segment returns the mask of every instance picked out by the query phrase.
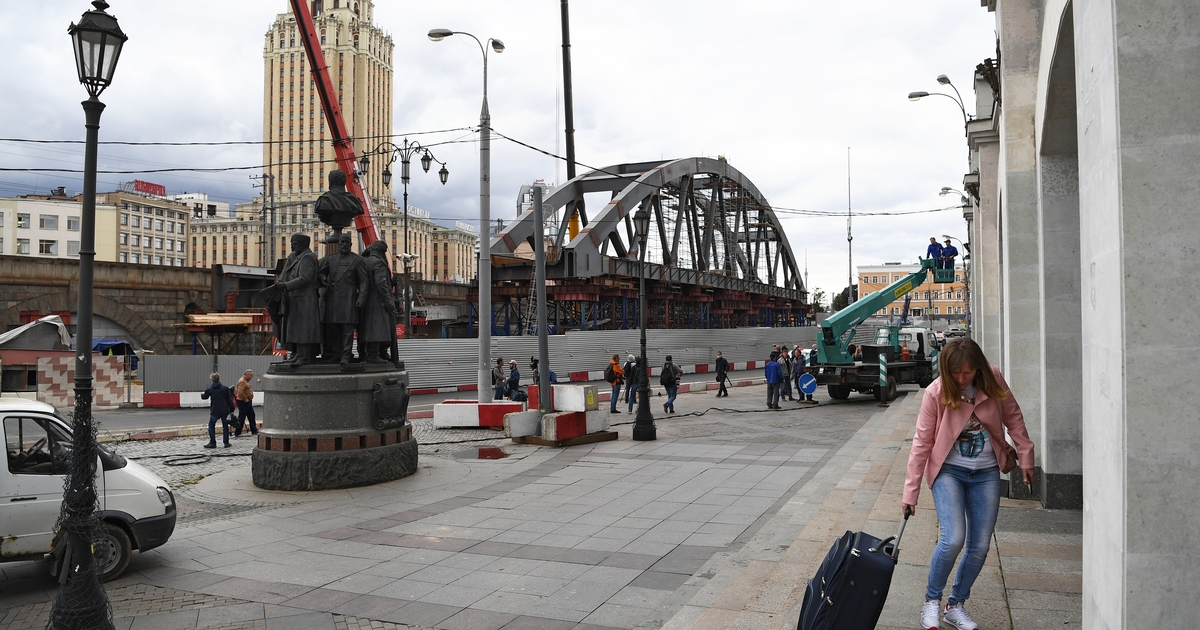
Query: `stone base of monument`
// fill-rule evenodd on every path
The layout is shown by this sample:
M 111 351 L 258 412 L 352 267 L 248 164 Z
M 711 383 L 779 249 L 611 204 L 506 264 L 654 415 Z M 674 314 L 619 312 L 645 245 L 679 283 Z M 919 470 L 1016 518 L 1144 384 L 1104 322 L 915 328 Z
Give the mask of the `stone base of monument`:
M 354 487 L 395 480 L 416 472 L 418 457 L 416 440 L 412 438 L 412 426 L 407 423 L 408 375 L 402 368 L 386 364 L 366 364 L 362 371 L 342 371 L 332 366 L 313 365 L 297 367 L 294 371 L 279 373 L 269 372 L 263 376 L 261 389 L 265 395 L 264 415 L 267 425 L 259 431 L 257 446 L 252 453 L 252 479 L 257 487 L 273 490 L 320 490 Z

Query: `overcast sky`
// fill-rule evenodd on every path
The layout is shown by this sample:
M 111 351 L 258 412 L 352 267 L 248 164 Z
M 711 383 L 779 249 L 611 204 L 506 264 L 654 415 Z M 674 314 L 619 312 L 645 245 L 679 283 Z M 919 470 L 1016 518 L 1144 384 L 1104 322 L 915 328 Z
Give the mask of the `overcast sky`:
M 761 190 L 777 209 L 802 268 L 806 254 L 811 288 L 836 294 L 847 282 L 847 151 L 850 146 L 852 203 L 855 213 L 936 209 L 958 204 L 957 196 L 938 196 L 941 186 L 959 188 L 968 166 L 961 112 L 953 101 L 940 97 L 908 102 L 910 90 L 939 91 L 936 75 L 948 74 L 973 112 L 972 74 L 976 64 L 995 53 L 993 16 L 973 0 L 846 0 L 839 2 L 808 0 L 573 0 L 570 6 L 577 159 L 584 168 L 657 159 L 723 155 Z M 110 10 L 129 37 L 111 87 L 100 97 L 107 104 L 100 130 L 101 141 L 261 141 L 264 35 L 277 14 L 289 10 L 286 0 L 111 0 Z M 462 36 L 434 43 L 425 36 L 430 28 L 448 28 L 503 40 L 506 52 L 489 55 L 489 100 L 494 130 L 553 153 L 562 152 L 560 4 L 554 0 L 443 0 L 435 2 L 380 1 L 374 21 L 394 39 L 394 132 L 398 135 L 477 126 L 482 86 L 482 57 L 474 41 Z M 88 2 L 7 2 L 0 33 L 9 50 L 0 96 L 0 138 L 82 140 L 84 89 L 77 82 L 67 29 L 89 6 Z M 915 261 L 933 235 L 967 236 L 960 210 L 853 219 L 854 265 Z M 471 141 L 437 146 L 436 157 L 449 163 L 450 183 L 442 187 L 435 176 L 414 171 L 409 201 L 443 219 L 478 220 L 478 153 Z M 261 147 L 127 147 L 101 146 L 100 170 L 251 167 L 261 164 Z M 519 185 L 538 179 L 562 183 L 566 172 L 554 159 L 501 139 L 493 139 L 492 217 L 512 218 Z M 256 194 L 248 177 L 258 169 L 212 173 L 100 174 L 100 192 L 136 178 L 234 203 L 248 201 Z M 0 142 L 0 168 L 82 168 L 82 146 Z M 82 188 L 80 175 L 1 171 L 0 197 L 65 187 L 73 194 Z M 470 130 L 410 137 L 428 143 L 473 139 Z M 839 217 L 798 216 L 786 209 L 844 213 Z

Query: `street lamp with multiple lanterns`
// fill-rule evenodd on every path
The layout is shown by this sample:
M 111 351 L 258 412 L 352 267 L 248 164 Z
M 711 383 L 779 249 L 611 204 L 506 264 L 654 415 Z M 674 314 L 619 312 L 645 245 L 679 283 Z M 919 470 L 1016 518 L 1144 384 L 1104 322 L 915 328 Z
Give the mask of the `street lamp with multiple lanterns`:
M 447 182 L 449 173 L 445 162 L 436 159 L 429 149 L 416 142 L 410 142 L 406 137 L 399 146 L 389 142 L 382 143 L 372 150 L 366 152 L 360 157 L 358 165 L 361 173 L 365 174 L 369 168 L 371 155 L 384 156 L 386 160 L 381 177 L 384 186 L 390 186 L 393 174 L 390 170 L 390 166 L 399 160 L 401 164 L 401 178 L 403 189 L 403 252 L 396 255 L 403 261 L 405 328 L 405 336 L 411 336 L 411 282 L 410 278 L 411 268 L 416 255 L 409 253 L 408 233 L 408 194 L 407 189 L 410 179 L 410 164 L 413 156 L 420 154 L 420 161 L 423 171 L 428 173 L 433 162 L 437 162 L 441 167 L 438 173 L 440 181 L 444 186 Z
M 638 312 L 640 323 L 640 354 L 637 364 L 638 390 L 637 388 L 638 408 L 632 435 L 634 440 L 649 441 L 656 439 L 656 431 L 649 401 L 649 383 L 646 334 L 647 321 L 645 281 L 645 269 L 646 247 L 651 216 L 646 208 L 642 207 L 634 215 L 632 221 L 634 225 L 639 246 L 639 299 Z
M 480 235 L 481 239 L 478 264 L 479 334 L 478 387 L 478 403 L 488 402 L 493 389 L 490 382 L 491 369 L 490 362 L 490 342 L 492 330 L 491 295 L 490 216 L 490 116 L 487 97 L 487 60 L 489 48 L 497 53 L 501 53 L 506 49 L 502 41 L 489 37 L 486 45 L 475 36 L 469 33 L 444 29 L 433 29 L 428 32 L 429 39 L 437 42 L 454 35 L 464 35 L 473 38 L 479 46 L 483 57 L 483 97 L 480 118 Z
M 72 24 L 67 32 L 71 35 L 79 80 L 90 96 L 83 104 L 86 132 L 80 237 L 75 372 L 72 457 L 62 504 L 61 527 L 65 545 L 62 559 L 61 580 L 65 582 L 56 596 L 51 617 L 52 628 L 113 628 L 107 597 L 101 586 L 97 561 L 113 554 L 112 544 L 99 533 L 104 531 L 97 514 L 96 465 L 96 441 L 91 408 L 93 399 L 92 352 L 97 157 L 99 123 L 105 105 L 97 98 L 110 84 L 126 38 L 115 17 L 105 13 L 108 3 L 96 0 L 76 25 Z

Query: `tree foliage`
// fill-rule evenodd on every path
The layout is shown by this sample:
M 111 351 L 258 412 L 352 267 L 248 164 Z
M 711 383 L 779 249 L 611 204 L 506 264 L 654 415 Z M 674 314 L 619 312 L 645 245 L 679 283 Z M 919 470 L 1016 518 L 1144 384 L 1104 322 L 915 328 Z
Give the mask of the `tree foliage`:
M 853 289 L 854 299 L 858 300 L 858 285 L 852 285 L 843 289 L 838 295 L 833 298 L 833 310 L 838 311 L 844 308 L 848 305 L 848 299 L 849 291 Z

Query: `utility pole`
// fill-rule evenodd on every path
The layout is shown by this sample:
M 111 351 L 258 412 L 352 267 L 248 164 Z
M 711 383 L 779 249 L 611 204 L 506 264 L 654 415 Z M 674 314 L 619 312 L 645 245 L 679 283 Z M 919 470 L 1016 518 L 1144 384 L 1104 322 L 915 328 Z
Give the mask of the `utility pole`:
M 848 259 L 848 271 L 847 306 L 855 302 L 854 279 L 854 274 L 852 262 L 852 220 L 851 187 L 850 152 L 850 147 L 847 147 L 847 198 L 848 202 L 847 225 Z
M 268 233 L 268 189 L 273 196 L 273 185 L 274 175 L 267 173 L 260 175 L 253 175 L 249 178 L 256 181 L 253 187 L 263 189 L 262 198 L 263 205 L 261 212 L 262 228 L 260 242 L 260 266 L 268 267 L 268 261 L 274 263 L 274 257 L 268 258 L 268 247 L 273 244 L 273 235 Z M 270 224 L 274 223 L 272 214 Z

